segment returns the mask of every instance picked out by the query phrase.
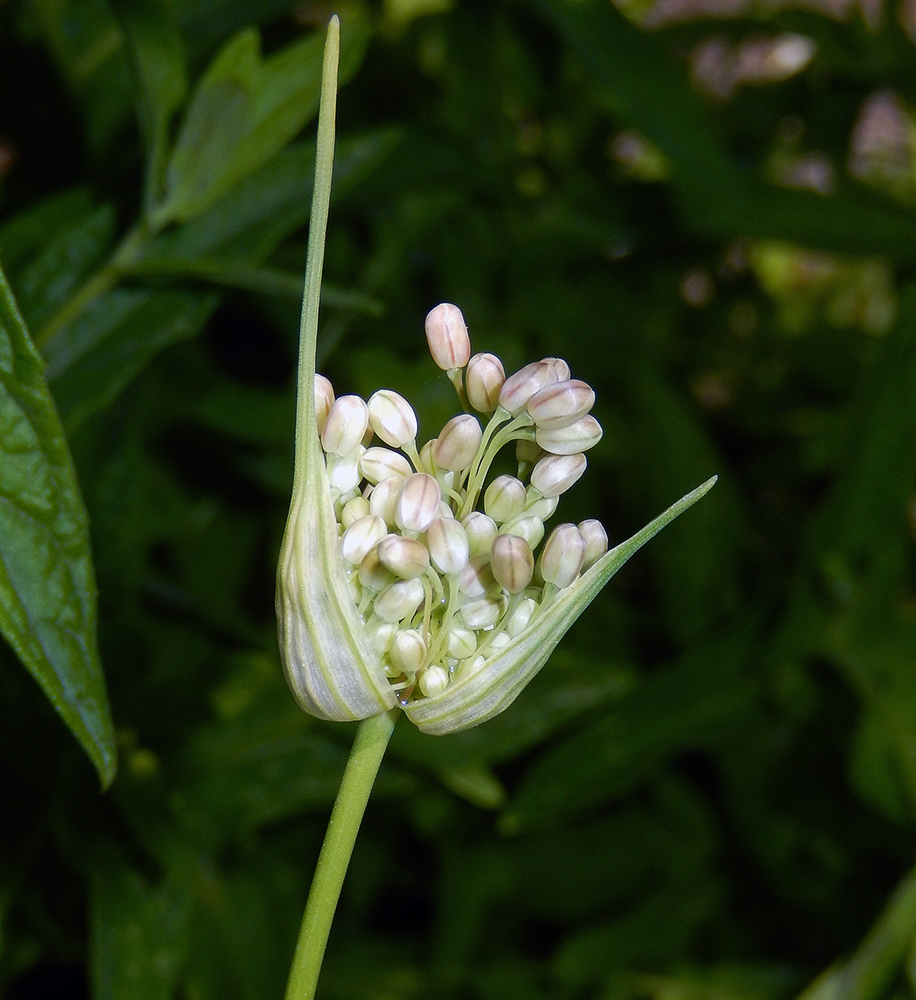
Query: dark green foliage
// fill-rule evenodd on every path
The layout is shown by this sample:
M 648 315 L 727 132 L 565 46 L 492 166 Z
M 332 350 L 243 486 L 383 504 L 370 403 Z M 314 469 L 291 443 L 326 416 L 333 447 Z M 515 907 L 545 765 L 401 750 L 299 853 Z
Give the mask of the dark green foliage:
M 318 362 L 340 392 L 395 388 L 414 402 L 425 439 L 457 410 L 451 388 L 426 355 L 422 318 L 441 299 L 461 305 L 475 345 L 514 365 L 557 354 L 596 387 L 605 436 L 557 521 L 599 516 L 618 541 L 715 472 L 717 488 L 635 557 L 596 601 L 512 709 L 478 729 L 437 740 L 399 723 L 354 855 L 322 977 L 321 997 L 501 1000 L 783 1000 L 807 989 L 806 1000 L 911 998 L 916 927 L 912 846 L 916 817 L 916 230 L 913 143 L 855 175 L 848 158 L 862 103 L 885 87 L 916 103 L 913 46 L 891 12 L 875 26 L 790 8 L 644 29 L 605 0 L 520 0 L 421 13 L 417 4 L 342 7 L 344 73 Z M 314 863 L 353 729 L 317 723 L 297 710 L 280 674 L 273 614 L 274 570 L 291 488 L 298 313 L 314 158 L 314 118 L 325 11 L 283 0 L 10 0 L 0 6 L 0 260 L 11 290 L 0 293 L 0 766 L 6 803 L 0 829 L 0 996 L 124 1000 L 258 1000 L 281 996 Z M 811 63 L 791 78 L 713 98 L 693 85 L 686 53 L 714 35 L 724 44 L 794 31 L 817 42 Z M 813 151 L 834 171 L 827 194 L 775 182 Z

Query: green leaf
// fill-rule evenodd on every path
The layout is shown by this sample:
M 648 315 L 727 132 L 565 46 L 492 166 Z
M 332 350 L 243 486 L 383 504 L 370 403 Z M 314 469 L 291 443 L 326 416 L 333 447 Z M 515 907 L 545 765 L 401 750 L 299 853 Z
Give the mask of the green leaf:
M 116 768 L 115 738 L 96 641 L 96 591 L 86 515 L 61 423 L 43 376 L 44 363 L 32 344 L 3 272 L 0 273 L 0 497 L 0 629 L 92 760 L 105 787 L 112 781 Z

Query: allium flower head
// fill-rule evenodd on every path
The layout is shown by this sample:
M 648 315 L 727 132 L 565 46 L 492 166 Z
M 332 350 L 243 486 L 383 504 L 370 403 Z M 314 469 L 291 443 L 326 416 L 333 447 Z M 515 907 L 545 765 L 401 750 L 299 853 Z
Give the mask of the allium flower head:
M 289 685 L 303 709 L 325 719 L 354 720 L 399 706 L 425 733 L 444 734 L 477 725 L 504 710 L 542 667 L 566 631 L 630 554 L 712 487 L 714 478 L 689 494 L 632 538 L 608 551 L 607 533 L 596 520 L 547 526 L 561 498 L 587 471 L 586 451 L 598 443 L 603 431 L 591 412 L 596 394 L 585 382 L 571 377 L 566 361 L 553 357 L 534 362 L 507 376 L 494 354 L 470 355 L 470 338 L 458 307 L 444 302 L 427 315 L 426 332 L 432 357 L 453 382 L 468 411 L 450 420 L 435 438 L 418 446 L 416 416 L 408 401 L 392 390 L 380 389 L 366 402 L 354 395 L 335 397 L 329 381 L 305 366 L 301 374 L 296 483 L 278 571 L 277 606 L 281 652 Z M 516 475 L 492 473 L 495 458 L 504 452 L 517 458 Z

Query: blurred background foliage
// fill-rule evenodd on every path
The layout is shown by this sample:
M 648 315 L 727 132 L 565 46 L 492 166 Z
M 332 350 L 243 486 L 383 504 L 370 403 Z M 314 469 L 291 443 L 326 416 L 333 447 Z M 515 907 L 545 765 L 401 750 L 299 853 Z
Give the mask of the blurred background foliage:
M 558 520 L 599 516 L 617 541 L 714 472 L 719 486 L 615 577 L 513 709 L 475 731 L 433 739 L 399 725 L 360 836 L 330 945 L 320 994 L 329 998 L 740 1000 L 912 997 L 916 991 L 916 588 L 916 8 L 912 3 L 746 0 L 390 0 L 381 7 L 343 0 L 344 64 L 319 363 L 341 392 L 396 388 L 416 404 L 427 437 L 456 409 L 449 384 L 426 356 L 422 318 L 441 299 L 462 306 L 477 350 L 497 352 L 509 367 L 557 354 L 597 388 L 605 436 Z M 85 583 L 61 604 L 98 589 L 98 652 L 87 604 L 82 651 L 39 662 L 16 648 L 59 709 L 60 718 L 7 644 L 0 648 L 0 739 L 4 800 L 0 832 L 0 992 L 10 998 L 242 1000 L 281 996 L 312 869 L 353 729 L 318 723 L 297 711 L 281 677 L 273 616 L 274 570 L 291 484 L 295 357 L 321 43 L 330 6 L 281 0 L 4 0 L 0 5 L 0 260 L 41 357 L 26 373 L 22 335 L 4 406 L 34 400 L 57 442 L 58 504 L 82 524 L 72 472 L 41 376 L 56 402 L 89 518 L 92 562 L 84 538 L 67 558 Z M 0 440 L 7 504 L 16 448 Z M 40 583 L 40 554 L 17 553 Z M 32 610 L 58 614 L 39 586 Z M 5 518 L 4 558 L 18 550 Z

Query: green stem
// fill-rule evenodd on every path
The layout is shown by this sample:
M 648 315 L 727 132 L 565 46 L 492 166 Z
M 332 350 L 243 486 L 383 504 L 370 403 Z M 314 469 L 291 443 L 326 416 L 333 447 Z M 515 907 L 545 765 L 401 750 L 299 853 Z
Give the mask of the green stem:
M 360 723 L 326 832 L 306 906 L 285 996 L 286 1000 L 310 1000 L 314 995 L 330 929 L 357 834 L 379 767 L 400 711 L 395 709 L 390 712 L 370 717 Z

